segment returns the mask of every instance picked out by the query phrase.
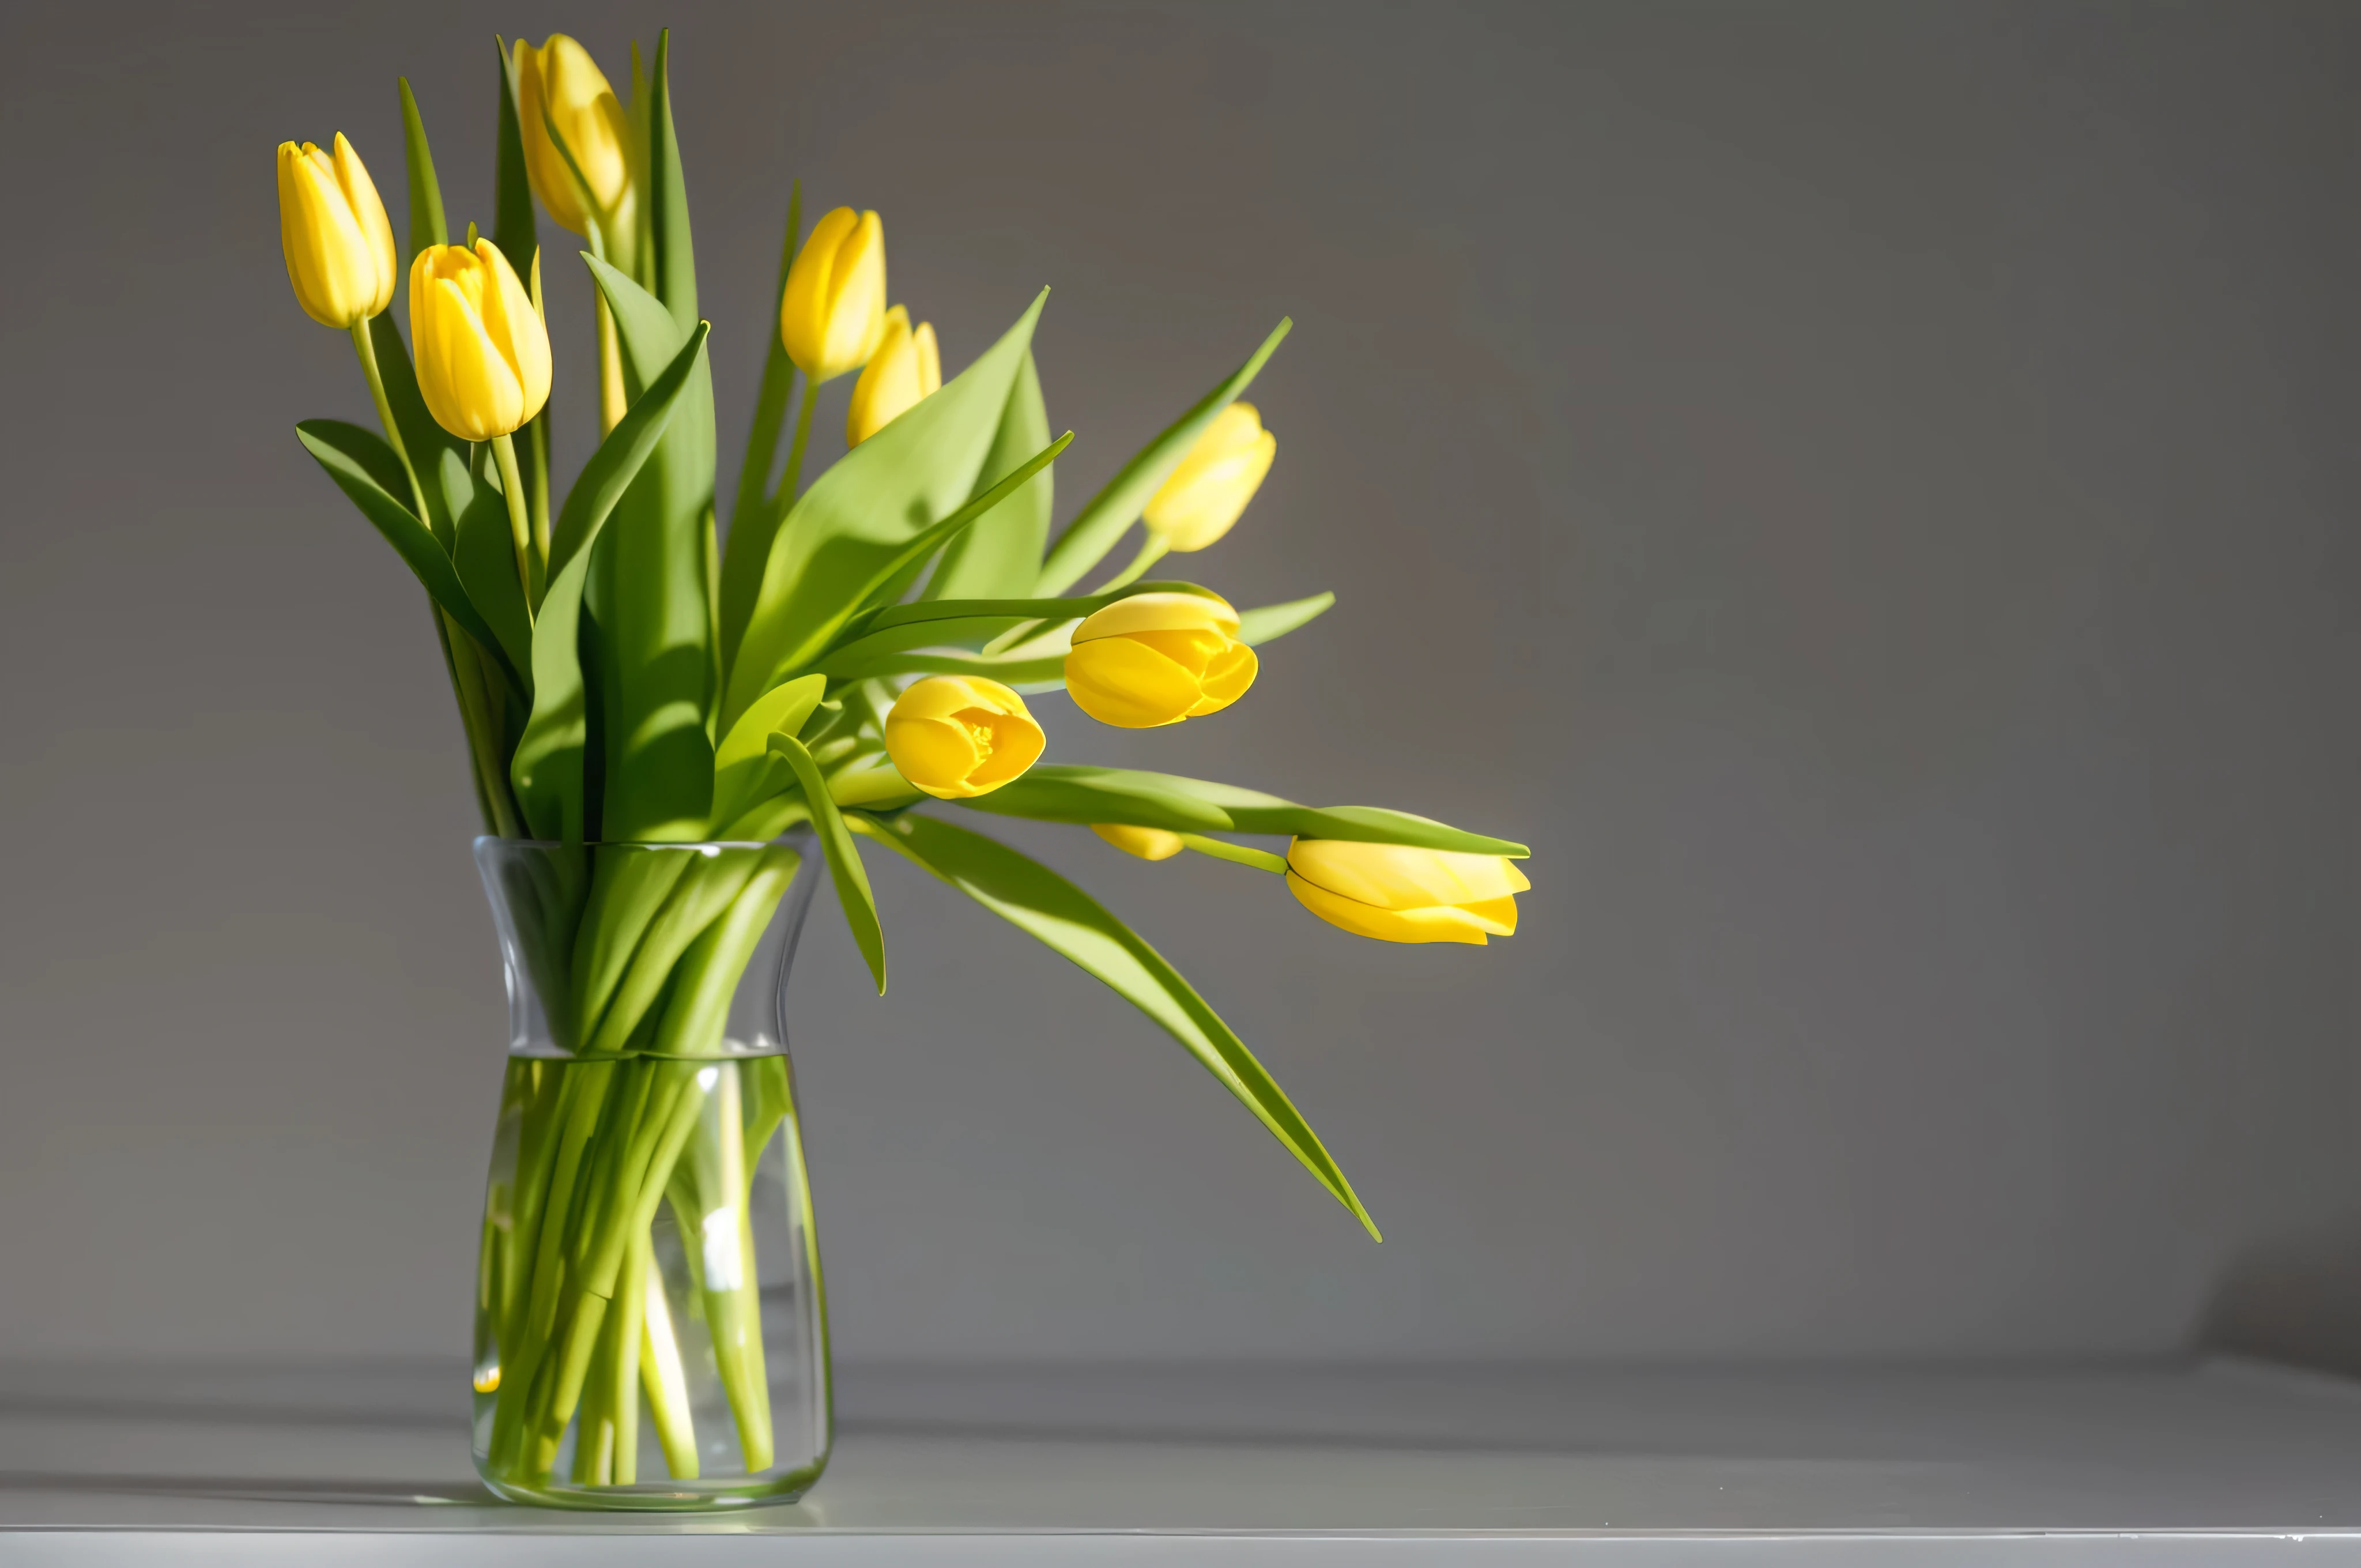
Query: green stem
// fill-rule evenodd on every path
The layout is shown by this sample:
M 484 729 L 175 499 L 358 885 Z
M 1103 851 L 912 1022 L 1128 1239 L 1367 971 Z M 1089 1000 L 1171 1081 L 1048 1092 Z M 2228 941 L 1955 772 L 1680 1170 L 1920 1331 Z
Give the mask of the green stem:
M 785 471 L 772 502 L 774 516 L 783 519 L 796 500 L 819 385 L 806 376 L 794 434 Z
M 1125 587 L 1137 580 L 1152 565 L 1169 553 L 1170 545 L 1163 535 L 1151 532 L 1147 536 L 1138 553 L 1128 565 L 1114 576 L 1092 590 L 1093 596 L 1108 593 Z
M 1178 835 L 1186 848 L 1207 856 L 1254 868 L 1276 874 L 1285 874 L 1290 867 L 1283 857 L 1262 850 L 1196 834 L 1184 832 Z
M 368 321 L 364 319 L 349 330 L 386 438 L 401 462 L 412 486 L 413 512 L 423 526 L 433 527 L 424 491 L 390 405 Z
M 520 582 L 524 587 L 529 609 L 537 610 L 544 592 L 544 561 L 535 549 L 534 528 L 511 434 L 502 433 L 493 436 L 491 444 L 498 465 L 503 497 L 509 514 Z

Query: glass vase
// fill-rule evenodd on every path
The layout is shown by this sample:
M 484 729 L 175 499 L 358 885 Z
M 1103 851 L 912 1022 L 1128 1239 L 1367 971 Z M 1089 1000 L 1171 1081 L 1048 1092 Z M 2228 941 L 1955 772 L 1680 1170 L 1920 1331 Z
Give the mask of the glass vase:
M 510 1001 L 509 1057 L 489 1178 L 478 1261 L 474 1380 L 474 1461 L 487 1486 L 509 1500 L 579 1508 L 703 1509 L 795 1499 L 818 1477 L 832 1443 L 832 1412 L 825 1298 L 787 1047 L 785 984 L 822 863 L 807 832 L 767 844 L 571 845 L 481 838 L 474 847 L 500 939 Z

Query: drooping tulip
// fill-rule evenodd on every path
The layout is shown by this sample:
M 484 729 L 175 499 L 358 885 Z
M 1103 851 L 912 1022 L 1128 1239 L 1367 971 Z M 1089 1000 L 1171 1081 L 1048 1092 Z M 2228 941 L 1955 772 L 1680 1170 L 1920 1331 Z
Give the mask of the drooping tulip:
M 633 192 L 629 116 L 588 49 L 568 35 L 552 34 L 538 49 L 521 38 L 513 46 L 519 118 L 529 182 L 555 220 L 566 229 L 587 236 L 593 221 L 620 227 L 629 217 Z M 552 125 L 565 144 L 563 152 L 551 136 Z
M 882 222 L 877 213 L 840 207 L 825 214 L 816 225 L 790 269 L 781 305 L 781 343 L 791 359 L 815 384 L 862 367 L 874 354 L 885 331 L 886 277 Z
M 410 306 L 418 384 L 429 411 L 445 430 L 466 441 L 480 442 L 514 432 L 539 412 L 548 398 L 552 375 L 551 352 L 544 322 L 505 257 L 489 239 L 478 239 L 474 247 L 437 246 L 422 249 L 412 264 Z
M 347 330 L 388 309 L 400 276 L 391 226 L 374 183 L 348 140 L 340 132 L 335 138 L 333 155 L 312 143 L 281 142 L 277 154 L 278 185 L 284 258 L 295 296 L 305 313 L 324 324 Z
M 942 386 L 939 348 L 932 323 L 921 323 L 913 331 L 906 307 L 895 305 L 885 313 L 883 333 L 852 392 L 848 411 L 846 437 L 848 448 L 858 445 Z
M 1263 428 L 1255 406 L 1235 400 L 1213 420 L 1144 510 L 1141 521 L 1173 552 L 1202 551 L 1222 538 L 1235 524 L 1266 477 L 1275 456 L 1276 436 Z
M 1488 936 L 1513 936 L 1518 925 L 1514 895 L 1532 885 L 1513 861 L 1503 857 L 1345 840 L 1296 839 L 1289 848 L 1286 883 L 1301 903 L 1326 922 L 1360 936 L 1401 943 L 1456 942 L 1487 945 Z
M 1004 685 L 981 677 L 933 676 L 915 682 L 895 702 L 885 721 L 885 744 L 894 765 L 914 787 L 942 799 L 967 798 L 987 794 L 1026 773 L 1043 752 L 1046 738 L 1018 694 Z
M 1126 853 L 1149 861 L 1160 861 L 1179 854 L 1186 847 L 1180 834 L 1169 830 L 1122 824 L 1091 824 L 1092 831 L 1107 843 Z
M 1219 711 L 1244 695 L 1256 678 L 1258 662 L 1252 649 L 1236 639 L 1241 625 L 1236 611 L 1221 599 L 1194 594 L 1151 592 L 1125 598 L 1088 617 L 1076 628 L 1064 666 L 1066 687 L 1079 707 L 1105 724 L 1132 729 L 1158 727 Z

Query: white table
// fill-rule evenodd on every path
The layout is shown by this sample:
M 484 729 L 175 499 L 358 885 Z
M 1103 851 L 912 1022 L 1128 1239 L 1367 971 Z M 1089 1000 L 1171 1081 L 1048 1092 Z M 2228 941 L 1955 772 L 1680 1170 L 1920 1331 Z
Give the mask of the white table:
M 0 1369 L 0 1564 L 408 1563 L 536 1568 L 543 1564 L 1222 1564 L 1859 1563 L 2361 1562 L 2361 1386 L 2241 1362 L 1889 1370 L 1436 1368 L 1127 1371 L 849 1368 L 840 1379 L 841 1433 L 832 1467 L 801 1505 L 697 1518 L 555 1513 L 500 1506 L 475 1482 L 468 1462 L 459 1369 Z

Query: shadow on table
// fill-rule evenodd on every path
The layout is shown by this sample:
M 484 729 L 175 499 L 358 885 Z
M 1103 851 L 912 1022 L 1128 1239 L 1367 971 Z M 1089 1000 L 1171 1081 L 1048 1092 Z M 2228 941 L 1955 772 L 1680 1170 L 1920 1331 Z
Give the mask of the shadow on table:
M 2352 1214 L 2327 1224 L 2281 1235 L 2241 1253 L 2220 1276 L 2194 1330 L 2192 1348 L 2201 1353 L 2230 1353 L 2350 1376 L 2361 1376 L 2361 1214 Z

